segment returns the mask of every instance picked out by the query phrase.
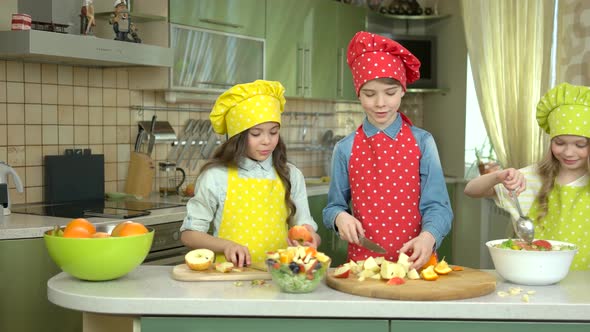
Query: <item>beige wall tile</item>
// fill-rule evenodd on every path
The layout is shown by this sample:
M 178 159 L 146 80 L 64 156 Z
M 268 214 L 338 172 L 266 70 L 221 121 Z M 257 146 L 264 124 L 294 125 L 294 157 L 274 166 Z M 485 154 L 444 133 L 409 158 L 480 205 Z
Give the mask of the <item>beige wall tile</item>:
M 58 123 L 61 125 L 73 125 L 74 123 L 74 115 L 73 106 L 69 105 L 58 105 Z
M 76 146 L 84 145 L 88 145 L 89 143 L 89 127 L 85 125 L 77 125 L 75 126 L 74 127 L 74 142 Z
M 0 147 L 2 146 L 6 146 L 7 144 L 7 125 L 1 124 L 0 125 Z
M 155 91 L 144 91 L 143 94 L 143 106 L 155 106 L 156 102 L 155 99 Z
M 116 128 L 117 132 L 116 137 L 117 143 L 130 143 L 130 127 L 128 126 L 117 126 Z
M 88 105 L 93 106 L 102 106 L 103 104 L 103 89 L 101 88 L 92 88 L 92 87 L 88 89 Z
M 112 68 L 104 68 L 103 71 L 102 82 L 102 86 L 106 88 L 116 88 L 117 78 L 116 73 L 116 69 Z
M 58 126 L 53 124 L 52 125 L 48 125 L 44 124 L 42 128 L 43 132 L 43 145 L 57 145 L 59 141 L 58 130 Z
M 42 125 L 25 125 L 25 143 L 27 146 L 32 145 L 41 145 L 42 143 Z
M 24 63 L 24 80 L 25 82 L 36 83 L 41 83 L 41 64 L 39 63 Z
M 38 166 L 43 165 L 43 147 L 40 145 L 27 145 L 25 149 L 25 153 L 26 163 L 27 166 Z
M 32 166 L 30 167 L 25 167 L 26 171 L 27 187 L 38 186 L 42 186 L 43 184 L 43 168 L 40 166 Z
M 179 121 L 179 112 L 168 112 L 167 116 L 165 120 L 164 119 L 161 121 L 167 121 L 172 125 L 177 126 L 180 124 Z M 158 122 L 160 118 L 160 116 L 159 115 L 158 118 Z
M 7 160 L 7 148 L 6 146 L 2 146 L 2 144 L 0 144 L 0 160 L 5 161 Z
M 103 153 L 105 157 L 105 162 L 110 163 L 116 163 L 117 161 L 117 145 L 115 144 L 104 144 Z
M 130 105 L 136 106 L 140 106 L 142 105 L 143 97 L 142 91 L 138 90 L 131 90 L 129 91 L 130 97 L 130 102 L 129 100 Z
M 31 104 L 37 104 L 41 103 L 42 99 L 41 88 L 41 84 L 35 83 L 25 83 L 24 87 L 25 91 L 25 102 Z
M 93 106 L 89 107 L 89 116 L 88 118 L 89 124 L 94 125 L 102 125 L 103 123 L 103 111 L 102 107 L 91 107 Z
M 24 83 L 20 82 L 7 82 L 6 85 L 6 101 L 9 103 L 24 103 Z
M 9 189 L 10 193 L 9 193 L 11 200 L 12 204 L 22 204 L 26 202 L 26 195 L 24 191 L 22 193 L 17 191 L 16 189 Z M 24 175 L 20 177 L 24 177 Z
M 104 126 L 103 129 L 103 142 L 106 144 L 112 144 L 116 143 L 117 135 L 117 127 L 115 126 Z
M 74 124 L 77 125 L 88 125 L 89 123 L 89 108 L 86 106 L 74 106 Z
M 89 144 L 102 144 L 103 142 L 103 127 L 99 126 L 89 126 Z
M 130 98 L 129 94 L 129 90 L 125 89 L 117 89 L 116 94 L 116 106 L 121 107 L 129 107 Z
M 117 144 L 117 162 L 120 163 L 128 163 L 130 159 L 130 156 L 131 148 L 129 144 Z
M 105 163 L 105 181 L 115 181 L 117 178 L 117 167 L 116 169 L 117 163 Z
M 116 77 L 117 81 L 116 86 L 119 89 L 128 89 L 129 84 L 128 83 L 128 70 L 125 68 L 118 68 L 116 71 Z
M 117 99 L 116 89 L 108 88 L 104 88 L 103 91 L 103 106 L 109 106 L 113 107 L 116 106 Z
M 4 103 L 0 103 L 0 124 L 6 124 L 7 122 L 7 104 Z
M 4 60 L 0 60 L 0 81 L 5 81 L 6 79 L 6 61 Z
M 156 145 L 155 143 L 153 157 L 154 155 L 155 160 L 164 160 L 168 159 L 167 156 L 169 152 L 169 144 L 159 143 L 157 144 Z
M 89 68 L 85 67 L 74 67 L 73 70 L 73 85 L 78 86 L 83 86 L 87 87 L 89 84 L 88 73 L 89 75 Z
M 113 107 L 103 107 L 103 121 L 104 125 L 116 125 L 117 123 L 117 109 Z
M 25 138 L 24 125 L 7 125 L 7 145 L 11 146 L 17 146 L 24 145 L 25 143 Z
M 58 122 L 58 116 L 57 105 L 42 105 L 42 123 L 45 124 L 57 124 Z
M 19 166 L 25 166 L 25 149 L 24 145 L 20 145 L 22 146 L 8 146 L 7 149 L 7 163 L 12 166 L 14 167 Z
M 99 68 L 89 68 L 88 77 L 88 86 L 91 87 L 103 87 L 103 69 Z
M 1 102 L 5 103 L 7 100 L 7 94 L 6 96 L 7 90 L 7 83 L 4 81 L 0 81 L 0 102 Z
M 44 187 L 27 187 L 26 189 L 25 187 L 26 199 L 26 203 L 34 203 L 43 202 L 43 197 Z
M 24 104 L 7 104 L 7 124 L 23 124 L 25 123 L 25 119 Z
M 43 116 L 43 112 L 41 106 L 41 104 L 25 104 L 25 123 L 30 125 L 33 124 L 41 124 L 43 119 L 42 116 Z
M 129 109 L 125 108 L 117 108 L 116 111 L 117 121 L 117 125 L 130 125 L 130 113 Z
M 50 155 L 57 155 L 59 154 L 59 150 L 58 145 L 44 145 L 42 149 L 43 149 L 43 156 Z M 57 142 L 57 137 L 56 140 Z
M 59 145 L 70 145 L 74 144 L 74 134 L 73 125 L 61 125 L 61 123 L 58 127 L 58 141 Z
M 83 87 L 75 86 L 73 92 L 74 93 L 73 97 L 73 101 L 74 105 L 78 105 L 87 106 L 89 105 L 89 94 L 88 87 Z
M 6 64 L 6 81 L 19 82 L 23 82 L 24 80 L 24 67 L 23 62 L 17 61 L 7 61 Z
M 105 192 L 118 192 L 120 191 L 117 186 L 117 182 L 115 181 L 111 181 L 109 182 L 105 182 Z
M 73 105 L 73 86 L 58 85 L 58 104 L 61 105 Z
M 61 85 L 73 85 L 73 68 L 72 66 L 64 65 L 58 65 L 58 84 Z
M 58 90 L 58 86 L 53 84 L 43 84 L 42 87 L 42 103 L 45 104 L 51 104 L 56 105 L 58 102 L 58 96 L 57 94 Z
M 127 176 L 128 168 L 128 163 L 119 163 L 121 162 L 117 163 L 117 176 L 118 188 L 121 188 L 124 190 L 124 182 Z M 121 181 L 123 184 L 123 186 L 121 187 L 120 186 Z
M 93 144 L 89 145 L 89 147 L 92 151 L 92 154 L 103 154 L 103 145 L 101 144 Z
M 51 84 L 57 84 L 58 82 L 58 66 L 55 64 L 41 64 L 41 81 L 42 83 Z

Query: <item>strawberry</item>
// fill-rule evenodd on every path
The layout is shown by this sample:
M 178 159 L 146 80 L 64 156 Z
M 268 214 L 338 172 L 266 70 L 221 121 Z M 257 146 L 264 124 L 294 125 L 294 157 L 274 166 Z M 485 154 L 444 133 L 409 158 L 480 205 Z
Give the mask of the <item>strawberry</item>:
M 401 285 L 405 283 L 405 280 L 399 277 L 392 277 L 387 283 L 387 285 Z
M 541 250 L 551 250 L 552 248 L 552 244 L 545 240 L 536 240 L 531 243 L 536 246 Z

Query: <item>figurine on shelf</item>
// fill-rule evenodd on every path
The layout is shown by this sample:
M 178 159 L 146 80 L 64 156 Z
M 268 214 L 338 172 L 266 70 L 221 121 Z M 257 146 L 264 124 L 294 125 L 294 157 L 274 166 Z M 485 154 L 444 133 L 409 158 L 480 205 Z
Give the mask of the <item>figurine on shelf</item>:
M 95 25 L 94 9 L 93 0 L 84 0 L 81 9 L 81 15 L 80 13 L 81 21 L 81 28 L 80 33 L 83 35 L 93 35 L 93 28 L 96 24 Z
M 109 23 L 113 25 L 113 29 L 116 35 L 115 40 L 130 42 L 141 43 L 141 40 L 138 35 L 136 26 L 131 22 L 131 17 L 130 17 L 126 1 L 124 0 L 116 0 L 114 3 L 114 13 L 112 13 L 110 18 Z

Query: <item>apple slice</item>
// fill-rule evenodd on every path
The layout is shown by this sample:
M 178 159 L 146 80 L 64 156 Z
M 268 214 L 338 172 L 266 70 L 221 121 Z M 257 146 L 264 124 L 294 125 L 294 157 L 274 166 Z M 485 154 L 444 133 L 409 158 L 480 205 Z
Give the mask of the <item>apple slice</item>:
M 198 271 L 207 270 L 212 263 L 215 256 L 214 252 L 208 249 L 196 249 L 188 252 L 185 256 L 185 262 L 190 269 Z
M 351 270 L 349 265 L 342 265 L 338 267 L 337 267 L 334 272 L 334 277 L 337 278 L 348 278 L 350 274 Z

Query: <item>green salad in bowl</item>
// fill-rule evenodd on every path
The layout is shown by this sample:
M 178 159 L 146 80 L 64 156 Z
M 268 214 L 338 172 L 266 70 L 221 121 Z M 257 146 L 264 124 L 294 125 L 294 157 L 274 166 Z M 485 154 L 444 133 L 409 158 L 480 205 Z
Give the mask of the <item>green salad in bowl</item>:
M 314 291 L 325 277 L 331 262 L 329 257 L 312 247 L 308 247 L 298 246 L 267 253 L 267 258 L 266 263 L 271 274 L 273 282 L 278 286 L 281 291 L 288 293 L 308 293 Z

